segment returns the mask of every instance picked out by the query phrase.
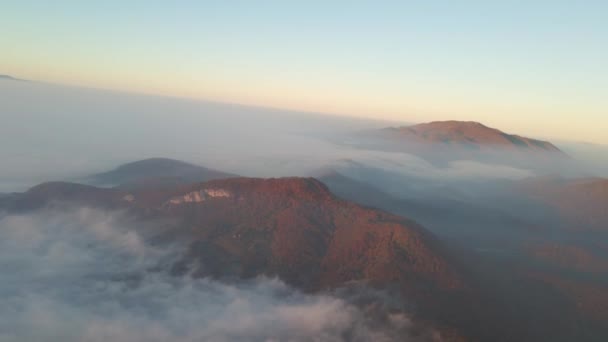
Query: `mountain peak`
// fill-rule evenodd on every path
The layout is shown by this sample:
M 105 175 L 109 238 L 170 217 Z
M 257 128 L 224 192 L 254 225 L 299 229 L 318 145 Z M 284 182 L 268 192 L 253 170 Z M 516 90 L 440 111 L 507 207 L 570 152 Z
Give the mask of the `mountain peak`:
M 158 157 L 154 157 L 127 163 L 117 167 L 116 170 L 137 170 L 137 169 L 153 167 L 158 168 L 163 168 L 188 167 L 196 167 L 196 165 L 192 164 L 182 161 L 168 158 Z
M 563 153 L 555 146 L 549 142 L 506 133 L 494 128 L 489 127 L 481 123 L 473 121 L 452 121 L 437 121 L 409 126 L 395 127 L 383 130 L 394 137 L 407 140 L 418 143 L 431 143 L 449 145 L 457 147 L 465 147 L 478 149 L 486 147 L 498 147 L 511 149 Z
M 419 124 L 413 126 L 425 126 L 441 128 L 460 128 L 464 127 L 477 128 L 484 128 L 489 129 L 489 127 L 479 122 L 475 121 L 468 121 L 450 120 L 445 121 L 431 121 L 433 122 Z
M 186 183 L 201 182 L 217 179 L 236 177 L 236 175 L 204 167 L 186 162 L 168 158 L 150 158 L 124 164 L 113 170 L 93 175 L 89 178 L 93 184 L 109 185 L 118 185 L 124 187 L 137 187 L 155 185 L 173 185 Z

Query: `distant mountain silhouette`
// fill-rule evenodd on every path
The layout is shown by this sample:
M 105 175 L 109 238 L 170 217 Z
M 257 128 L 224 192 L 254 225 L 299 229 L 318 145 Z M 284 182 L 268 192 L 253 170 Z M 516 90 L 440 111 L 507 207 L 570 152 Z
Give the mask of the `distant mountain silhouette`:
M 558 148 L 549 142 L 524 137 L 505 133 L 497 129 L 491 128 L 477 122 L 465 121 L 438 121 L 416 125 L 382 129 L 380 132 L 394 138 L 403 139 L 410 142 L 419 143 L 427 143 L 448 145 L 473 149 L 481 149 L 485 147 L 494 147 L 524 150 L 552 152 L 562 153 Z
M 159 186 L 168 186 L 226 178 L 236 177 L 236 175 L 192 164 L 177 160 L 165 158 L 151 158 L 122 165 L 111 171 L 101 173 L 93 175 L 87 178 L 87 181 L 95 185 L 108 185 L 119 186 L 125 188 Z
M 444 167 L 451 162 L 459 160 L 473 160 L 485 163 L 504 165 L 520 168 L 531 169 L 545 173 L 557 168 L 572 171 L 581 168 L 569 156 L 550 142 L 505 133 L 497 129 L 491 128 L 477 122 L 463 121 L 437 121 L 415 125 L 362 131 L 347 138 L 344 142 L 350 146 L 368 149 L 413 154 L 437 166 Z
M 13 77 L 13 76 L 2 74 L 0 74 L 0 80 L 6 80 L 21 81 L 25 81 L 25 80 Z

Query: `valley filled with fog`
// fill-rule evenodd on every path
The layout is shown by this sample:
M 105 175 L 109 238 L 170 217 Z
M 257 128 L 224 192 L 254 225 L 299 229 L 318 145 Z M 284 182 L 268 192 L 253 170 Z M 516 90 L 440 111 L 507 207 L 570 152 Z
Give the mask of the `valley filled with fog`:
M 0 215 L 0 271 L 2 275 L 0 318 L 0 341 L 103 341 L 112 340 L 129 342 L 144 341 L 228 341 L 309 340 L 338 341 L 344 338 L 354 341 L 388 341 L 411 334 L 412 324 L 408 316 L 388 311 L 392 304 L 380 293 L 367 293 L 369 297 L 386 301 L 386 307 L 362 309 L 350 303 L 354 298 L 345 293 L 305 294 L 286 285 L 278 279 L 262 277 L 236 283 L 229 283 L 216 280 L 172 276 L 168 268 L 172 260 L 179 258 L 182 251 L 180 244 L 160 245 L 149 242 L 159 230 L 151 227 L 137 229 L 132 219 L 124 213 L 75 207 L 64 210 L 46 210 L 26 215 Z M 430 330 L 421 337 L 411 337 L 411 341 L 435 340 L 437 336 Z
M 457 160 L 438 167 L 423 158 L 407 153 L 364 148 L 353 144 L 352 133 L 406 124 L 342 117 L 321 115 L 163 97 L 140 95 L 21 81 L 0 81 L 0 95 L 2 102 L 3 124 L 0 128 L 0 157 L 3 163 L 0 185 L 0 192 L 22 191 L 40 182 L 51 180 L 73 180 L 89 174 L 106 170 L 127 162 L 153 157 L 164 157 L 187 161 L 244 176 L 261 177 L 298 176 L 311 175 L 323 169 L 354 163 L 389 171 L 395 170 L 407 177 L 421 178 L 441 182 L 454 180 L 519 179 L 535 175 L 534 171 L 528 168 L 511 166 L 507 157 L 499 161 Z M 564 146 L 575 146 L 572 157 L 581 159 L 579 172 L 584 175 L 607 176 L 608 154 L 608 147 L 563 143 Z M 558 175 L 561 170 L 550 170 Z
M 2 119 L 0 130 L 0 277 L 0 341 L 40 340 L 59 341 L 198 341 L 290 340 L 351 341 L 442 341 L 453 329 L 460 334 L 485 338 L 513 331 L 503 339 L 548 337 L 566 342 L 584 336 L 593 341 L 606 336 L 608 267 L 608 194 L 608 147 L 575 142 L 554 142 L 560 153 L 494 147 L 473 149 L 443 142 L 427 144 L 374 137 L 378 130 L 411 124 L 372 120 L 63 86 L 25 81 L 0 80 Z M 340 265 L 334 271 L 348 273 L 340 282 L 319 277 L 319 284 L 310 285 L 280 278 L 284 269 L 264 264 L 259 274 L 241 279 L 233 274 L 194 274 L 173 271 L 192 250 L 207 256 L 187 239 L 195 237 L 211 248 L 213 267 L 235 266 L 237 257 L 250 252 L 261 258 L 277 252 L 275 248 L 259 252 L 269 238 L 248 225 L 280 226 L 281 222 L 302 224 L 327 223 L 333 237 L 302 234 L 301 238 L 324 242 L 301 255 L 338 254 L 321 262 L 320 273 L 342 255 L 343 247 L 330 248 L 337 238 L 336 227 L 344 212 L 371 216 L 364 222 L 348 223 L 365 231 L 363 242 L 353 248 L 354 253 L 367 248 L 377 253 L 361 256 L 362 270 Z M 401 262 L 430 278 L 423 280 L 463 287 L 441 299 L 455 307 L 474 297 L 494 308 L 468 308 L 472 315 L 489 312 L 487 330 L 449 314 L 437 314 L 426 294 L 391 305 L 387 278 L 410 282 L 402 267 L 389 268 Z M 424 252 L 386 256 L 391 277 L 369 271 L 366 263 L 385 252 L 374 250 L 373 228 L 383 232 L 386 226 L 366 226 L 394 221 L 420 235 Z M 210 179 L 239 178 L 315 177 L 322 186 L 312 181 L 265 185 L 264 180 L 236 180 L 210 184 L 234 189 L 198 188 Z M 265 196 L 252 198 L 274 204 L 271 223 L 246 204 L 251 186 Z M 287 202 L 295 198 L 306 213 L 287 217 L 276 192 Z M 173 203 L 210 205 L 203 213 L 214 217 L 208 223 L 201 212 L 172 208 Z M 379 283 L 353 295 L 349 286 L 362 280 Z M 213 204 L 215 194 L 234 198 L 234 206 Z M 251 222 L 231 222 L 232 210 L 252 216 Z M 232 240 L 252 238 L 246 253 Z M 32 187 L 50 181 L 82 183 L 82 187 L 61 183 Z M 203 221 L 215 230 L 197 232 Z M 401 295 L 420 293 L 407 287 Z M 224 226 L 236 230 L 221 233 Z M 436 260 L 447 259 L 449 267 Z

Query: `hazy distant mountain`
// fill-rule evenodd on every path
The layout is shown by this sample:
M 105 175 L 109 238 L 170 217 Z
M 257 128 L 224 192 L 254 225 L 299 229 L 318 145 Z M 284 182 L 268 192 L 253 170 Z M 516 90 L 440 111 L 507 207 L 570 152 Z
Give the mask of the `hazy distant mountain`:
M 555 179 L 535 178 L 521 182 L 515 181 L 507 186 L 513 190 L 502 189 L 494 196 L 488 196 L 485 201 L 471 202 L 449 201 L 439 192 L 432 198 L 417 197 L 405 199 L 392 196 L 371 185 L 330 170 L 322 173 L 319 178 L 334 192 L 341 197 L 412 218 L 438 234 L 449 245 L 466 246 L 467 250 L 474 251 L 465 263 L 470 268 L 477 268 L 479 277 L 485 280 L 484 290 L 495 291 L 521 319 L 530 322 L 530 333 L 536 329 L 536 337 L 523 340 L 542 340 L 550 335 L 555 335 L 551 340 L 576 340 L 586 333 L 600 340 L 608 333 L 603 326 L 608 318 L 608 297 L 607 293 L 608 247 L 605 234 L 608 223 L 606 212 L 608 181 L 598 179 L 586 179 L 559 181 Z M 519 187 L 537 196 L 530 198 L 517 192 Z M 563 225 L 580 230 L 572 231 L 554 229 Z M 585 327 L 574 324 L 581 316 L 585 318 Z M 515 278 L 518 284 L 517 288 L 508 286 Z M 560 321 L 559 328 L 554 325 L 555 319 Z M 575 301 L 580 301 L 581 305 L 571 306 Z M 593 226 L 596 231 L 588 231 Z
M 7 80 L 20 81 L 24 81 L 23 79 L 19 79 L 11 76 L 10 75 L 0 74 L 0 80 Z
M 557 169 L 566 174 L 577 175 L 581 174 L 582 165 L 576 163 L 565 153 L 550 142 L 505 133 L 497 129 L 491 128 L 477 122 L 457 121 L 439 121 L 409 126 L 395 127 L 364 131 L 346 138 L 343 142 L 349 145 L 366 149 L 412 154 L 429 162 L 436 166 L 445 167 L 454 161 L 471 160 L 488 164 L 508 166 L 547 173 Z
M 592 230 L 608 232 L 608 179 L 600 178 L 576 179 L 567 179 L 543 177 L 526 180 L 520 184 L 521 189 L 528 194 L 537 199 L 554 207 L 559 215 L 563 218 L 565 223 L 569 229 L 580 230 Z
M 511 232 L 526 231 L 533 222 L 538 221 L 537 216 L 543 215 L 540 205 L 530 206 L 537 203 L 523 199 L 494 195 L 499 192 L 504 192 L 509 183 L 499 184 L 495 181 L 483 183 L 483 187 L 489 188 L 489 193 L 478 198 L 470 198 L 464 195 L 459 196 L 448 188 L 437 187 L 433 188 L 431 184 L 413 180 L 409 182 L 427 186 L 428 193 L 418 193 L 394 182 L 403 190 L 403 194 L 390 194 L 370 183 L 356 180 L 335 171 L 321 173 L 318 178 L 328 186 L 333 193 L 345 199 L 391 212 L 395 214 L 412 218 L 440 236 L 452 236 L 457 235 L 467 239 L 484 240 L 504 230 Z M 539 211 L 533 215 L 523 210 L 528 207 L 531 211 Z
M 210 180 L 235 177 L 236 175 L 176 160 L 165 158 L 151 158 L 122 165 L 111 171 L 101 173 L 88 177 L 87 181 L 96 185 L 107 185 L 118 186 L 127 188 L 153 186 L 170 186 L 180 184 L 198 182 L 202 182 Z
M 532 261 L 528 260 L 531 275 L 540 281 L 551 286 L 561 294 L 571 299 L 583 321 L 594 326 L 593 330 L 604 332 L 594 336 L 594 340 L 606 340 L 608 315 L 608 179 L 599 178 L 571 179 L 542 177 L 524 181 L 516 187 L 532 198 L 552 208 L 560 222 L 553 227 L 553 234 L 539 237 L 535 243 L 528 243 L 525 248 Z
M 410 126 L 398 127 L 394 127 L 382 129 L 379 133 L 384 134 L 388 137 L 402 139 L 409 142 L 416 143 L 424 143 L 441 144 L 462 147 L 475 150 L 487 147 L 553 152 L 562 153 L 558 148 L 549 142 L 524 137 L 505 133 L 497 129 L 491 128 L 477 122 L 463 121 L 437 121 L 435 122 L 426 123 Z

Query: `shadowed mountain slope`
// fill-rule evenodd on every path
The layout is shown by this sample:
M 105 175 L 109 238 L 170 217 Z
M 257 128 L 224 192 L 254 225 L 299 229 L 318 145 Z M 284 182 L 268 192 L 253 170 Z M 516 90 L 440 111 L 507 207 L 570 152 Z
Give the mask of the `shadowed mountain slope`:
M 96 185 L 106 185 L 119 186 L 124 188 L 143 187 L 154 185 L 170 186 L 187 183 L 209 181 L 207 180 L 235 177 L 236 175 L 176 160 L 165 158 L 151 158 L 122 165 L 113 170 L 101 173 L 88 177 L 87 181 Z
M 521 182 L 519 186 L 522 191 L 535 199 L 552 206 L 564 220 L 569 229 L 578 230 L 590 230 L 608 232 L 608 179 L 598 178 L 576 179 L 567 179 L 543 177 L 530 179 Z
M 20 211 L 59 205 L 61 209 L 66 203 L 125 210 L 142 222 L 141 229 L 146 230 L 146 222 L 165 222 L 163 233 L 155 238 L 157 243 L 185 242 L 183 257 L 172 265 L 172 272 L 176 274 L 188 273 L 198 277 L 245 278 L 260 275 L 277 276 L 293 286 L 309 291 L 338 288 L 359 282 L 397 291 L 399 301 L 420 322 L 438 327 L 448 336 L 467 334 L 488 338 L 496 332 L 476 331 L 471 319 L 483 320 L 495 311 L 487 311 L 483 300 L 477 296 L 467 272 L 452 254 L 437 238 L 415 222 L 377 209 L 368 208 L 335 197 L 324 184 L 314 178 L 291 178 L 269 179 L 233 178 L 164 188 L 104 189 L 70 183 L 44 183 L 20 194 L 15 194 L 0 201 L 0 210 Z
M 565 298 L 546 290 L 548 285 L 531 281 L 529 277 L 517 276 L 519 287 L 525 286 L 525 294 L 537 286 L 536 298 L 543 294 L 542 300 L 530 300 L 530 305 L 521 302 L 521 290 L 514 290 L 502 283 L 515 273 L 505 270 L 478 275 L 478 254 L 463 255 L 447 247 L 432 234 L 412 220 L 338 198 L 321 182 L 313 178 L 285 178 L 273 179 L 231 178 L 167 187 L 145 187 L 105 189 L 71 183 L 44 183 L 20 194 L 13 194 L 0 200 L 0 210 L 17 211 L 31 210 L 48 206 L 63 208 L 70 204 L 116 209 L 128 212 L 139 222 L 138 226 L 149 236 L 154 227 L 162 227 L 162 232 L 153 236 L 154 244 L 179 243 L 183 246 L 181 257 L 170 264 L 171 272 L 176 275 L 188 274 L 196 277 L 245 278 L 261 275 L 277 276 L 288 283 L 301 289 L 315 292 L 361 284 L 395 291 L 394 300 L 420 324 L 437 327 L 448 341 L 464 336 L 469 340 L 492 341 L 532 340 L 549 336 L 554 340 L 568 341 L 577 334 L 576 329 L 562 322 L 557 330 L 546 322 L 559 316 L 560 321 L 571 322 L 572 317 L 561 314 L 571 312 Z M 368 203 L 406 205 L 407 201 L 396 200 L 362 183 L 355 182 L 338 174 L 329 174 L 327 178 L 343 196 L 364 198 L 365 192 L 375 198 Z M 560 315 L 547 316 L 541 311 L 548 307 Z M 533 314 L 519 312 L 523 307 Z M 495 280 L 501 273 L 504 280 Z M 540 301 L 544 306 L 535 308 Z

